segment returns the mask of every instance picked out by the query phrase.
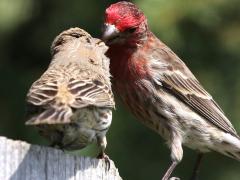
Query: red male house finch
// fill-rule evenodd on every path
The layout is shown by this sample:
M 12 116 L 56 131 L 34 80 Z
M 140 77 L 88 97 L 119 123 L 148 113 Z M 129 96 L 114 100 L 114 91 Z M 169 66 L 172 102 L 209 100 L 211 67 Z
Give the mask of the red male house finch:
M 31 87 L 27 95 L 28 111 L 29 119 L 25 124 L 35 126 L 39 129 L 39 133 L 51 141 L 53 145 L 57 146 L 62 149 L 73 150 L 81 149 L 96 140 L 101 149 L 99 156 L 101 158 L 107 158 L 104 153 L 107 143 L 106 138 L 106 134 L 110 126 L 112 119 L 112 110 L 114 107 L 114 101 L 111 89 L 109 69 L 109 60 L 104 54 L 107 48 L 101 40 L 93 38 L 86 32 L 79 28 L 72 28 L 63 32 L 55 38 L 51 47 L 52 57 L 51 63 L 46 71 Z
M 201 153 L 212 151 L 216 151 L 232 158 L 240 160 L 240 140 L 234 128 L 221 109 L 206 90 L 202 86 L 185 64 L 174 52 L 156 37 L 149 29 L 146 18 L 143 13 L 132 3 L 123 1 L 113 4 L 107 8 L 105 14 L 105 25 L 103 38 L 110 47 L 107 54 L 110 58 L 110 71 L 113 77 L 113 86 L 117 93 L 131 111 L 142 123 L 161 135 L 166 140 L 171 152 L 172 163 L 162 179 L 167 180 L 178 163 L 182 160 L 183 154 L 182 144 Z

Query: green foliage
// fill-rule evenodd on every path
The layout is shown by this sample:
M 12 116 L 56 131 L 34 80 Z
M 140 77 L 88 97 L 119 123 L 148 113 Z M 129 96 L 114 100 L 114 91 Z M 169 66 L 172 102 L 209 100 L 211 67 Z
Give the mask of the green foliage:
M 114 1 L 93 1 L 73 0 L 69 1 L 45 0 L 20 0 L 16 1 L 10 0 L 0 0 L 0 80 L 1 84 L 0 93 L 0 111 L 1 117 L 0 134 L 11 138 L 24 140 L 37 144 L 47 144 L 32 127 L 24 127 L 24 101 L 26 92 L 33 81 L 37 79 L 46 68 L 50 58 L 49 48 L 52 40 L 58 33 L 67 28 L 78 26 L 83 28 L 96 37 L 100 37 L 101 29 L 101 24 L 103 20 L 104 8 Z M 240 113 L 239 109 L 240 105 L 240 31 L 240 0 L 197 0 L 193 1 L 187 0 L 136 0 L 135 3 L 145 11 L 151 29 L 185 61 L 202 83 L 224 110 L 240 133 Z M 143 126 L 118 103 L 117 110 L 114 114 L 113 123 L 108 134 L 108 144 L 107 153 L 115 162 L 123 178 L 132 180 L 159 179 L 170 163 L 169 152 L 163 140 L 156 134 Z M 200 179 L 208 180 L 213 179 L 223 180 L 227 179 L 238 180 L 240 167 L 238 162 L 212 152 L 204 158 L 200 175 Z M 174 175 L 186 179 L 190 176 L 195 156 L 195 152 L 185 149 L 183 162 L 179 165 Z M 92 146 L 87 151 L 81 152 L 92 156 L 96 154 L 96 147 Z

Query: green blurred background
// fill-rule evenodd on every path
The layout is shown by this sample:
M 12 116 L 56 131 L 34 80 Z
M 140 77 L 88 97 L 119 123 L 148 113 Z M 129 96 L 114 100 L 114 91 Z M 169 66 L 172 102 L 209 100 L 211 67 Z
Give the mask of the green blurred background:
M 24 101 L 26 93 L 32 82 L 37 79 L 46 68 L 50 59 L 49 47 L 55 36 L 63 30 L 77 26 L 83 28 L 96 37 L 100 37 L 104 10 L 109 4 L 117 1 L 103 0 L 71 0 L 67 1 L 55 0 L 0 0 L 0 80 L 1 84 L 0 93 L 0 135 L 6 136 L 10 138 L 23 140 L 35 144 L 48 144 L 37 133 L 33 128 L 24 126 Z M 240 133 L 240 22 L 240 0 L 136 0 L 135 3 L 144 10 L 152 31 L 175 51 L 189 66 L 205 87 L 222 107 Z M 158 135 L 143 126 L 118 103 L 114 116 L 112 125 L 108 134 L 108 142 L 107 153 L 119 169 L 121 176 L 126 180 L 152 180 L 160 178 L 170 163 L 169 152 L 164 142 Z M 209 180 L 240 180 L 240 163 L 216 153 L 210 153 L 205 156 L 201 168 L 200 179 Z M 196 153 L 185 148 L 183 161 L 177 168 L 173 175 L 186 179 L 190 176 L 195 158 Z M 80 152 L 81 154 L 94 156 L 97 152 L 94 145 Z

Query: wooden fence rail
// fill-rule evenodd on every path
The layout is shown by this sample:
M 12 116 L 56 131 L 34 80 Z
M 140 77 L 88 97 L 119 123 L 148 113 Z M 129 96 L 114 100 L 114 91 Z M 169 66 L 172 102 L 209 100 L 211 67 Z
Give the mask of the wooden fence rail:
M 87 157 L 77 156 L 67 154 L 59 150 L 53 148 L 40 146 L 36 145 L 31 145 L 25 142 L 11 140 L 4 137 L 0 137 L 0 180 L 122 180 L 113 162 L 111 160 L 110 168 L 108 171 L 104 161 Z

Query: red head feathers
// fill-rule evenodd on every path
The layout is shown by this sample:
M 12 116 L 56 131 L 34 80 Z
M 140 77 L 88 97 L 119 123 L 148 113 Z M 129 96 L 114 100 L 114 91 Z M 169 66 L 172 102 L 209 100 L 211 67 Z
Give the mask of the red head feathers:
M 115 27 L 121 32 L 124 31 L 127 29 L 139 26 L 143 21 L 146 21 L 146 19 L 142 11 L 141 11 L 133 4 L 129 2 L 124 1 L 120 1 L 120 2 L 113 4 L 108 8 L 106 10 L 105 19 L 105 23 L 111 24 L 116 26 Z

